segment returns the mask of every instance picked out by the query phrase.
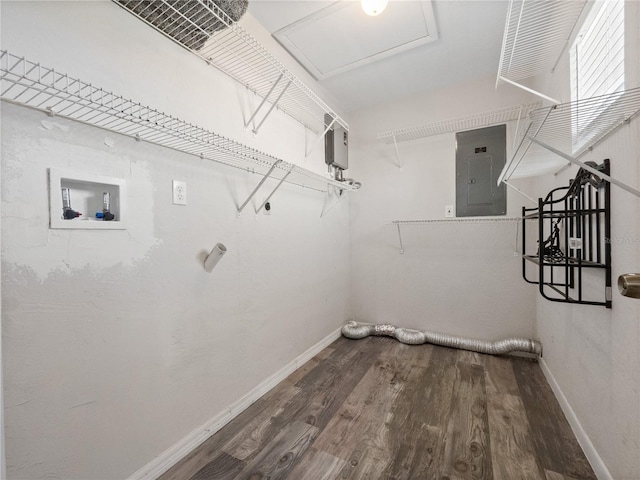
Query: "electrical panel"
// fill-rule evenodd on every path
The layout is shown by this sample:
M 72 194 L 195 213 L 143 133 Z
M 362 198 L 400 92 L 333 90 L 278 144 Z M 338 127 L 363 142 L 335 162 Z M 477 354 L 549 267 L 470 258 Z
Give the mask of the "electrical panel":
M 506 160 L 506 124 L 456 133 L 456 217 L 506 215 L 506 192 L 504 184 L 497 186 L 497 180 Z

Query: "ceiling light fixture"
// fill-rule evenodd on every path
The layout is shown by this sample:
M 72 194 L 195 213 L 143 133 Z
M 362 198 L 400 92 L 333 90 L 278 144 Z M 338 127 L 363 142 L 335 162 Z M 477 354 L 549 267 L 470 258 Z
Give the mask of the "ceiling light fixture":
M 380 14 L 386 7 L 388 3 L 388 0 L 361 0 L 361 5 L 364 12 L 368 15 L 372 16 L 376 16 Z

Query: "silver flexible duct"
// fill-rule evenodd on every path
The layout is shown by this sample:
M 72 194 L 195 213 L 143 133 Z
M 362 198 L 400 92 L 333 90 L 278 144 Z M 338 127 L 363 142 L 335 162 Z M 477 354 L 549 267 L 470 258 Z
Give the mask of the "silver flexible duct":
M 493 342 L 449 335 L 410 329 L 401 328 L 388 324 L 375 325 L 358 323 L 354 321 L 348 321 L 341 329 L 342 334 L 347 338 L 358 339 L 373 335 L 394 337 L 402 343 L 415 345 L 427 343 L 488 354 L 504 354 L 516 351 L 541 355 L 542 347 L 540 343 L 534 340 L 519 338 L 509 338 Z

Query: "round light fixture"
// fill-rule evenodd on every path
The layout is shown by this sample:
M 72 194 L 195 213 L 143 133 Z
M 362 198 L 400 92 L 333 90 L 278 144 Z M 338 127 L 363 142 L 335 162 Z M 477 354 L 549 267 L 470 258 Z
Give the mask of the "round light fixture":
M 368 15 L 372 16 L 376 16 L 380 14 L 386 7 L 388 3 L 388 0 L 361 0 L 361 5 L 364 12 Z

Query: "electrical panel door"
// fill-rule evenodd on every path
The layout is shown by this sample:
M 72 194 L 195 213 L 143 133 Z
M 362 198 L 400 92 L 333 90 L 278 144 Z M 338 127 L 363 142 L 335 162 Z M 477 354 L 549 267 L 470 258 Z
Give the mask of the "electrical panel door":
M 506 124 L 497 126 L 456 133 L 456 213 L 457 217 L 506 215 L 506 192 L 504 184 L 497 186 L 497 179 L 506 161 Z

